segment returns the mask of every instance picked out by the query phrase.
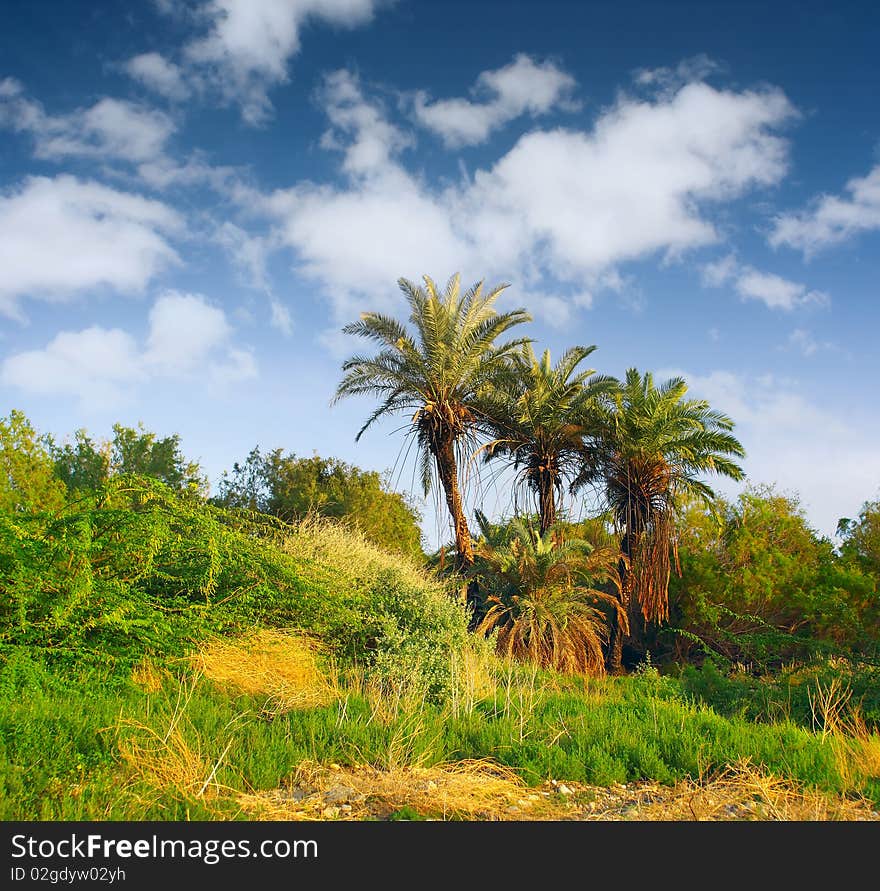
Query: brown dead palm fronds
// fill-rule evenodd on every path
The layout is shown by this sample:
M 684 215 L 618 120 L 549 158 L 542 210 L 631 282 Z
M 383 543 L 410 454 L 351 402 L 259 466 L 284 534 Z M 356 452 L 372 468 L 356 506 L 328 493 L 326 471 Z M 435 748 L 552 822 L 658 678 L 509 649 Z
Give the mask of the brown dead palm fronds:
M 514 520 L 508 543 L 495 548 L 482 543 L 477 550 L 479 583 L 488 591 L 486 612 L 477 630 L 482 633 L 496 632 L 496 649 L 499 654 L 567 673 L 590 675 L 603 673 L 603 650 L 607 637 L 607 622 L 599 604 L 608 604 L 619 613 L 619 599 L 600 589 L 600 585 L 615 587 L 619 583 L 617 573 L 618 553 L 611 549 L 595 549 L 580 540 L 563 541 L 550 530 L 543 536 L 531 530 L 523 520 Z M 619 620 L 625 623 L 627 617 L 623 613 Z

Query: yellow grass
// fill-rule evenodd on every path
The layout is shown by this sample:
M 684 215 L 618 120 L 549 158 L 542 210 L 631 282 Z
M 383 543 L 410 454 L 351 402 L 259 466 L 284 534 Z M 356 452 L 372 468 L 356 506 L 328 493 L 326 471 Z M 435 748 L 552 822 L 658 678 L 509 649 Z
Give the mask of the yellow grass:
M 850 821 L 879 819 L 870 802 L 861 798 L 853 799 L 837 795 L 829 795 L 782 778 L 765 774 L 745 763 L 729 768 L 711 782 L 701 784 L 688 780 L 661 791 L 646 788 L 641 790 L 630 810 L 617 819 L 631 819 L 653 821 L 710 821 L 751 820 L 774 821 Z M 600 813 L 591 819 L 610 819 Z
M 403 767 L 384 771 L 369 766 L 349 767 L 325 767 L 309 762 L 303 764 L 292 778 L 287 789 L 239 796 L 237 800 L 243 811 L 253 818 L 264 820 L 289 820 L 386 818 L 402 808 L 410 808 L 420 814 L 441 819 L 509 820 L 521 818 L 524 810 L 538 809 L 547 797 L 532 793 L 514 772 L 491 761 L 468 760 L 429 767 Z M 294 800 L 290 792 L 295 789 L 307 794 L 300 800 Z
M 185 731 L 185 713 L 192 692 L 190 688 L 182 690 L 168 728 L 163 734 L 140 722 L 128 721 L 121 722 L 118 745 L 122 761 L 128 766 L 132 779 L 131 786 L 152 789 L 156 794 L 156 799 L 163 793 L 171 792 L 183 797 L 192 797 L 205 800 L 217 798 L 229 791 L 216 782 L 216 775 L 231 746 L 231 739 L 218 759 L 211 763 L 205 758 L 200 748 L 198 734 Z M 191 744 L 188 737 L 196 742 Z
M 132 671 L 132 681 L 148 693 L 154 693 L 160 691 L 167 676 L 167 672 L 155 665 L 153 661 L 147 657 L 137 664 Z
M 237 640 L 218 639 L 206 642 L 192 658 L 196 670 L 222 688 L 256 696 L 266 696 L 266 709 L 274 713 L 325 705 L 335 700 L 339 694 L 335 683 L 319 667 L 319 652 L 316 644 L 304 636 L 280 631 L 264 629 Z
M 368 766 L 344 767 L 304 763 L 283 789 L 237 796 L 236 802 L 247 817 L 260 820 L 346 820 L 385 819 L 404 808 L 430 819 L 517 821 L 561 820 L 576 821 L 822 821 L 836 820 L 857 821 L 880 819 L 869 801 L 829 795 L 765 774 L 746 763 L 731 767 L 710 782 L 683 781 L 672 787 L 647 782 L 608 788 L 552 781 L 537 789 L 528 788 L 514 772 L 491 761 L 476 760 L 424 767 L 412 767 L 381 770 Z

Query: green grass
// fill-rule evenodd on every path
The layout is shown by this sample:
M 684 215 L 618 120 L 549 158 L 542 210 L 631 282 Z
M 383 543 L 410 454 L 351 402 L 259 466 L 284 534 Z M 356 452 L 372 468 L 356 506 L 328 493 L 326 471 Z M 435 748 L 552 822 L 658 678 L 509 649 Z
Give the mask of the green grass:
M 163 736 L 176 716 L 182 736 L 208 767 L 220 762 L 214 779 L 226 789 L 245 792 L 278 788 L 304 760 L 344 764 L 368 763 L 381 767 L 489 757 L 513 768 L 531 785 L 551 778 L 605 785 L 648 778 L 670 784 L 685 777 L 704 777 L 744 758 L 773 775 L 791 778 L 828 792 L 862 792 L 880 803 L 880 783 L 863 778 L 855 785 L 841 773 L 833 740 L 787 722 L 768 724 L 721 716 L 707 706 L 689 701 L 678 682 L 652 675 L 591 681 L 586 692 L 578 681 L 519 670 L 509 671 L 494 694 L 455 714 L 451 708 L 412 700 L 396 711 L 382 712 L 363 693 L 350 690 L 334 705 L 269 717 L 260 698 L 229 695 L 186 673 L 169 677 L 161 690 L 151 694 L 93 667 L 63 679 L 20 653 L 0 671 L 0 818 L 5 820 L 230 819 L 238 816 L 232 792 L 208 802 L 173 788 L 155 789 L 120 756 L 120 742 L 144 740 L 147 726 Z M 188 692 L 181 707 L 181 689 Z

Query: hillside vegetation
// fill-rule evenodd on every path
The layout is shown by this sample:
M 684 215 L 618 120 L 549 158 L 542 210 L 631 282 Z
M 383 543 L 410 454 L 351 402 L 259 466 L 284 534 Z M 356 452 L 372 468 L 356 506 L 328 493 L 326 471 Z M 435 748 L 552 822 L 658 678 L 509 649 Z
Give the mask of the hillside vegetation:
M 489 642 L 469 634 L 460 592 L 403 558 L 378 549 L 352 530 L 321 520 L 289 525 L 196 502 L 154 480 L 121 475 L 93 495 L 52 511 L 7 513 L 0 524 L 0 572 L 3 578 L 0 785 L 3 819 L 411 818 L 585 818 L 602 813 L 600 787 L 626 783 L 614 801 L 619 814 L 640 815 L 647 782 L 666 784 L 673 804 L 684 783 L 724 783 L 740 797 L 731 814 L 762 817 L 807 812 L 846 818 L 870 817 L 880 799 L 880 748 L 877 734 L 847 716 L 838 681 L 802 673 L 819 723 L 795 707 L 786 715 L 785 691 L 765 689 L 772 707 L 752 721 L 730 706 L 725 717 L 707 703 L 717 691 L 646 669 L 630 677 L 594 678 L 561 675 L 495 657 Z

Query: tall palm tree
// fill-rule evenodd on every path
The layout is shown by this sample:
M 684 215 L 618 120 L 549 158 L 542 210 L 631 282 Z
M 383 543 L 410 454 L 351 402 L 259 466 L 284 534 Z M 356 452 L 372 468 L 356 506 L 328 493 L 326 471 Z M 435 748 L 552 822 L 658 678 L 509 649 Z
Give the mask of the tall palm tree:
M 485 447 L 485 459 L 506 458 L 519 472 L 519 478 L 536 497 L 542 536 L 557 520 L 557 496 L 561 495 L 565 481 L 570 483 L 577 474 L 583 462 L 584 437 L 591 433 L 593 412 L 598 397 L 611 392 L 618 382 L 614 378 L 597 375 L 594 369 L 577 369 L 597 347 L 578 346 L 568 349 L 553 367 L 548 349 L 538 360 L 530 343 L 523 346 L 485 394 L 482 402 L 483 428 L 492 439 Z
M 477 547 L 477 561 L 473 572 L 483 578 L 487 607 L 477 628 L 482 633 L 496 632 L 496 649 L 499 654 L 569 673 L 601 674 L 604 668 L 603 647 L 607 634 L 606 618 L 597 604 L 610 600 L 615 608 L 618 602 L 597 586 L 619 584 L 616 571 L 617 548 L 595 549 L 583 540 L 564 540 L 552 530 L 543 535 L 535 533 L 525 520 L 517 517 L 509 526 L 506 542 L 492 545 L 482 540 Z
M 426 495 L 430 491 L 434 474 L 439 478 L 453 523 L 459 564 L 466 567 L 473 563 L 473 550 L 458 479 L 462 445 L 473 435 L 479 415 L 478 397 L 514 350 L 528 341 L 522 338 L 497 345 L 496 340 L 512 326 L 532 319 L 523 309 L 498 314 L 493 305 L 506 284 L 499 285 L 484 294 L 482 281 L 461 294 L 459 274 L 455 274 L 441 293 L 429 276 L 423 276 L 424 288 L 402 278 L 398 283 L 410 307 L 409 321 L 415 330 L 413 335 L 398 320 L 376 313 L 363 313 L 359 321 L 345 327 L 343 331 L 375 341 L 383 348 L 373 357 L 357 355 L 343 363 L 344 374 L 333 401 L 347 396 L 369 394 L 382 400 L 357 434 L 357 440 L 379 417 L 405 411 L 411 416 L 408 434 L 414 435 L 420 453 L 421 479 Z
M 683 378 L 675 377 L 656 388 L 651 373 L 640 374 L 635 368 L 627 370 L 625 383 L 606 397 L 596 415 L 597 433 L 588 441 L 583 468 L 571 487 L 575 491 L 589 483 L 602 490 L 621 537 L 622 558 L 619 567 L 623 605 L 629 615 L 629 642 L 638 652 L 645 622 L 659 623 L 668 617 L 668 582 L 670 577 L 674 511 L 678 499 L 696 498 L 709 503 L 716 496 L 700 475 L 717 474 L 740 480 L 744 471 L 731 459 L 744 456 L 743 446 L 731 433 L 733 421 L 724 414 L 711 409 L 707 401 L 684 398 L 688 388 Z M 621 670 L 623 635 L 618 627 L 612 630 L 609 652 L 609 669 Z

